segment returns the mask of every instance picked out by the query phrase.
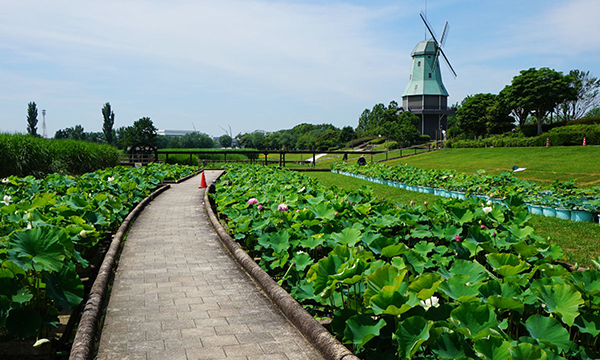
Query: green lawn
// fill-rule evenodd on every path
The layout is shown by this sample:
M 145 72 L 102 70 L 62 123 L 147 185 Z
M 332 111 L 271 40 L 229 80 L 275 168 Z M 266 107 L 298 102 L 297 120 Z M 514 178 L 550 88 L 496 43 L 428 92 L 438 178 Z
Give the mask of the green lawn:
M 489 173 L 499 173 L 506 170 L 511 170 L 514 165 L 528 169 L 516 174 L 519 178 L 536 181 L 541 184 L 548 184 L 555 180 L 566 181 L 573 179 L 580 187 L 587 187 L 600 186 L 600 146 L 575 146 L 571 147 L 549 147 L 513 148 L 461 149 L 447 149 L 417 156 L 385 162 L 390 165 L 406 164 L 425 169 L 434 168 L 452 169 L 466 173 L 474 173 L 478 170 L 482 169 Z
M 576 222 L 537 215 L 531 215 L 530 223 L 536 230 L 536 234 L 548 239 L 550 242 L 558 244 L 563 249 L 567 262 L 587 267 L 591 266 L 590 260 L 600 255 L 600 227 L 597 223 L 583 222 Z M 350 189 L 357 188 L 366 185 L 372 187 L 376 196 L 384 197 L 393 202 L 408 204 L 411 200 L 418 204 L 422 204 L 426 201 L 434 202 L 441 197 L 430 194 L 419 193 L 388 186 L 333 173 L 321 172 L 317 173 L 306 173 L 316 179 L 324 185 Z M 421 155 L 414 158 L 424 157 L 430 155 Z

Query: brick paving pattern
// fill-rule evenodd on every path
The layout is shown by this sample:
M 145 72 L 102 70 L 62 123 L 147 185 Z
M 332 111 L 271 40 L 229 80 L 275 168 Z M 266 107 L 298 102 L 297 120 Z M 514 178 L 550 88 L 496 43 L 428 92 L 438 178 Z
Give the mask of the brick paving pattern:
M 197 176 L 183 183 L 174 185 L 149 204 L 131 227 L 120 258 L 100 339 L 98 359 L 190 360 L 195 359 L 269 359 L 278 360 L 323 359 L 319 354 L 286 319 L 224 249 L 209 222 L 203 206 L 204 189 L 198 189 L 201 177 Z M 207 182 L 217 177 L 218 171 L 206 171 Z

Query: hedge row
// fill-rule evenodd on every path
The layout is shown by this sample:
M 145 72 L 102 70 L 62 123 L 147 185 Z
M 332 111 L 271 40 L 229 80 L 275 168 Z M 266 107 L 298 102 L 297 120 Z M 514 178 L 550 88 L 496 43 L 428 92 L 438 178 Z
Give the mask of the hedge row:
M 92 172 L 101 169 L 118 165 L 120 160 L 119 151 L 114 147 L 107 145 L 74 140 L 65 140 L 45 139 L 28 135 L 16 134 L 0 134 L 0 177 L 15 175 L 21 177 L 31 175 L 39 177 L 54 173 L 76 175 Z
M 530 137 L 519 136 L 518 134 L 500 135 L 478 140 L 468 140 L 448 141 L 445 146 L 453 148 L 472 148 L 495 147 L 522 147 L 545 146 L 549 139 L 551 146 L 565 146 L 582 145 L 585 136 L 587 145 L 600 145 L 600 123 L 593 125 L 573 125 L 554 128 L 540 136 Z

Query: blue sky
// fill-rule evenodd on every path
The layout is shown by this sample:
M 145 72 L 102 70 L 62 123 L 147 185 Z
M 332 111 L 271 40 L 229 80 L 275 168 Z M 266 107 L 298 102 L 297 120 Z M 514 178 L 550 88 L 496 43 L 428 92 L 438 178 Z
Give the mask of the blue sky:
M 331 123 L 339 127 L 350 125 L 356 127 L 361 112 L 377 103 L 399 102 L 409 75 L 412 48 L 426 36 L 419 14 L 425 7 L 425 0 L 368 1 L 221 0 L 217 1 L 179 0 L 107 0 L 100 2 L 56 0 L 0 0 L 0 132 L 25 132 L 27 105 L 31 100 L 47 112 L 48 135 L 53 136 L 56 130 L 81 124 L 87 131 L 102 131 L 102 104 L 110 102 L 115 113 L 115 127 L 128 126 L 141 117 L 149 115 L 158 129 L 197 130 L 216 136 L 224 134 L 219 126 L 232 129 L 234 135 L 259 129 L 269 131 L 290 128 L 300 123 Z M 450 23 L 450 32 L 444 50 L 459 77 L 453 78 L 447 68 L 442 65 L 444 83 L 450 94 L 449 103 L 459 102 L 467 95 L 478 93 L 498 93 L 522 69 L 548 67 L 567 73 L 571 69 L 590 71 L 593 76 L 600 77 L 600 0 L 529 0 L 525 1 L 457 0 L 428 0 L 427 16 L 439 36 L 445 20 Z M 41 134 L 41 110 L 38 129 Z

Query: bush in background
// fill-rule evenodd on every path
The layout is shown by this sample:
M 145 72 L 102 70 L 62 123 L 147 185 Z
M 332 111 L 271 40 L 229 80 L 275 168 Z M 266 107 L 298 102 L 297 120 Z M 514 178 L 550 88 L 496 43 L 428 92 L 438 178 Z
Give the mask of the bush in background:
M 107 145 L 74 140 L 62 140 L 48 139 L 22 134 L 0 134 L 0 177 L 15 175 L 22 177 L 30 175 L 41 177 L 53 173 L 79 175 L 88 172 L 93 172 L 97 170 L 118 165 L 120 158 L 119 151 L 114 147 Z

